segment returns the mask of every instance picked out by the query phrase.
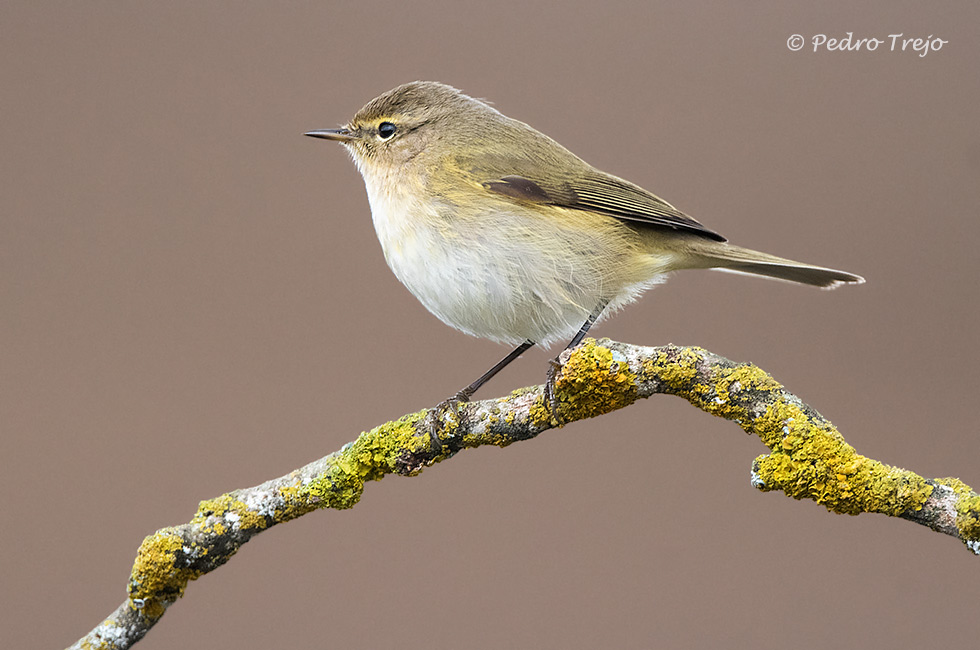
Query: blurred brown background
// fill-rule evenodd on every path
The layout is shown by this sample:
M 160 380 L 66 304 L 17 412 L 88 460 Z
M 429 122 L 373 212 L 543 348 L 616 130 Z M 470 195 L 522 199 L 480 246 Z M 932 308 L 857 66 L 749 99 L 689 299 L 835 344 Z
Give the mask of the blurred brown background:
M 503 355 L 505 348 L 454 332 L 425 311 L 384 265 L 359 175 L 339 146 L 302 137 L 306 130 L 338 126 L 374 95 L 413 79 L 451 83 L 548 133 L 600 168 L 639 182 L 741 245 L 864 274 L 868 284 L 829 292 L 717 273 L 683 272 L 597 331 L 597 335 L 642 344 L 697 344 L 728 357 L 756 362 L 834 422 L 861 453 L 932 476 L 956 476 L 980 486 L 976 402 L 980 147 L 977 3 L 658 3 L 236 3 L 42 3 L 5 1 L 0 8 L 2 191 L 0 195 L 0 487 L 3 491 L 1 610 L 8 647 L 57 648 L 75 641 L 121 602 L 134 552 L 146 533 L 189 520 L 199 500 L 264 481 L 336 449 L 361 431 L 444 399 Z M 909 523 L 880 516 L 847 517 L 749 487 L 749 469 L 762 444 L 676 399 L 663 397 L 508 448 L 470 451 L 411 480 L 393 477 L 369 486 L 355 510 L 318 512 L 256 537 L 229 565 L 195 583 L 139 647 L 645 648 L 774 648 L 968 646 L 975 643 L 979 561 L 959 543 Z M 844 36 L 938 36 L 949 42 L 938 53 L 789 51 L 791 34 Z M 535 349 L 487 387 L 484 398 L 543 381 L 547 355 Z

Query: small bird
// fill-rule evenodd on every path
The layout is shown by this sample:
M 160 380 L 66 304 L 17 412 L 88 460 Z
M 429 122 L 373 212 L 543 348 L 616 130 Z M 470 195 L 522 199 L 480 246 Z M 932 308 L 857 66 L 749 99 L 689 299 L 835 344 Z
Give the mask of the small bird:
M 506 357 L 444 404 L 468 401 L 477 389 L 531 346 L 565 340 L 574 348 L 597 321 L 626 305 L 674 271 L 685 269 L 717 269 L 830 288 L 864 279 L 851 273 L 801 263 L 732 245 L 726 239 L 653 194 L 628 181 L 595 168 L 546 135 L 443 83 L 419 81 L 401 85 L 370 101 L 342 128 L 311 131 L 305 135 L 339 142 L 348 150 L 365 182 L 374 225 L 388 265 L 400 281 L 442 322 L 471 335 L 517 346 Z M 553 360 L 546 385 L 546 397 L 555 413 L 553 386 L 558 366 Z

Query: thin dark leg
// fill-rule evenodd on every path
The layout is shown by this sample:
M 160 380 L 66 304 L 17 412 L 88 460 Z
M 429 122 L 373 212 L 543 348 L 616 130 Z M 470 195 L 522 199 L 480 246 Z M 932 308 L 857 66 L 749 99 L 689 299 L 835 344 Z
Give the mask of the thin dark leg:
M 465 402 L 481 387 L 501 370 L 535 344 L 532 340 L 526 340 L 470 385 L 457 393 L 455 397 L 458 401 Z M 602 301 L 593 311 L 580 329 L 565 348 L 565 350 L 575 347 L 583 340 L 608 303 L 608 301 Z M 550 381 L 554 379 L 549 376 Z
M 560 422 L 557 409 L 558 403 L 555 393 L 555 383 L 558 373 L 562 367 L 557 357 L 550 361 L 550 366 L 547 375 L 547 380 L 544 387 L 544 402 L 549 406 L 552 416 L 555 420 Z M 577 346 L 584 338 L 592 326 L 599 317 L 609 301 L 602 301 L 595 308 L 577 333 L 565 348 L 567 350 Z
M 517 358 L 536 343 L 532 341 L 526 340 L 471 384 L 457 393 L 455 399 L 462 402 L 467 402 L 474 393 L 501 370 Z
M 572 339 L 566 347 L 566 350 L 577 346 L 584 338 L 592 326 L 601 314 L 608 303 L 608 301 L 602 301 L 593 311 L 578 332 Z
M 433 447 L 436 453 L 441 453 L 443 445 L 440 434 L 442 430 L 441 421 L 446 412 L 451 409 L 458 415 L 457 405 L 468 401 L 476 391 L 505 367 L 520 356 L 524 352 L 536 343 L 527 339 L 471 384 L 440 404 L 430 414 L 430 435 Z M 461 443 L 461 439 L 457 443 Z

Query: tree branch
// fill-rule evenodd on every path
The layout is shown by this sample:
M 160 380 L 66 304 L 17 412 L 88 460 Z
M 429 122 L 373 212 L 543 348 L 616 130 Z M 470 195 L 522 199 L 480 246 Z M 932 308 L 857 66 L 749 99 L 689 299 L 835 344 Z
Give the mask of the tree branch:
M 752 364 L 738 364 L 699 348 L 669 346 L 652 348 L 590 339 L 562 356 L 563 368 L 555 387 L 563 423 L 598 416 L 658 393 L 681 396 L 708 413 L 734 421 L 747 432 L 758 436 L 771 451 L 753 460 L 751 483 L 762 491 L 780 490 L 796 499 L 809 498 L 840 514 L 875 512 L 907 519 L 962 540 L 971 551 L 980 556 L 980 496 L 957 478 L 929 479 L 857 454 L 830 422 Z M 354 507 L 366 483 L 393 473 L 414 477 L 425 467 L 449 458 L 462 449 L 490 445 L 503 446 L 531 438 L 557 425 L 544 403 L 542 386 L 519 389 L 507 397 L 461 405 L 458 412 L 443 413 L 443 445 L 433 445 L 429 435 L 431 411 L 420 411 L 364 433 L 334 453 L 279 478 L 202 502 L 190 523 L 162 529 L 144 539 L 133 567 L 126 602 L 71 648 L 128 648 L 142 637 L 184 593 L 187 583 L 226 563 L 254 534 L 317 509 Z

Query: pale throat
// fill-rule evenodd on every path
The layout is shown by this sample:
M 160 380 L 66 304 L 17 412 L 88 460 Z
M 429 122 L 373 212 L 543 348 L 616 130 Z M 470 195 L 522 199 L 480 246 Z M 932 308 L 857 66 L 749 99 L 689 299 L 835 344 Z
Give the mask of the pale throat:
M 387 262 L 399 276 L 400 264 L 407 257 L 414 257 L 423 252 L 418 250 L 420 238 L 425 239 L 426 224 L 432 222 L 425 218 L 432 208 L 419 200 L 423 194 L 414 186 L 420 182 L 407 176 L 403 171 L 394 166 L 385 166 L 362 171 L 371 209 L 372 219 Z

